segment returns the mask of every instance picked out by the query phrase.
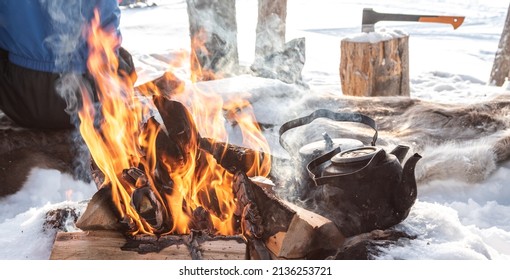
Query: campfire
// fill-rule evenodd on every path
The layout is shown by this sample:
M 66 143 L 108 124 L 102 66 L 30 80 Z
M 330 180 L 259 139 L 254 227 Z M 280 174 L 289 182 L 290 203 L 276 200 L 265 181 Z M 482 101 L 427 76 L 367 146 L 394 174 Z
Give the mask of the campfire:
M 260 130 L 248 103 L 242 100 L 235 100 L 224 103 L 219 95 L 194 88 L 191 95 L 176 94 L 170 98 L 163 93 L 150 91 L 151 96 L 141 97 L 136 95 L 131 83 L 123 73 L 116 73 L 117 61 L 114 52 L 109 52 L 118 42 L 110 34 L 99 29 L 97 17 L 92 24 L 89 40 L 91 51 L 88 67 L 97 84 L 97 96 L 101 107 L 97 108 L 89 98 L 84 98 L 83 108 L 80 112 L 80 131 L 91 153 L 95 168 L 104 176 L 101 187 L 110 186 L 115 208 L 128 228 L 129 234 L 188 234 L 194 228 L 201 228 L 205 222 L 212 233 L 226 235 L 239 233 L 235 216 L 236 200 L 232 191 L 233 178 L 236 171 L 243 171 L 249 176 L 267 176 L 270 169 L 269 147 Z M 243 133 L 243 145 L 251 150 L 236 148 L 228 143 L 228 134 L 225 127 L 225 117 L 236 123 Z M 156 110 L 161 118 L 162 124 L 148 111 L 151 107 Z
M 325 258 L 335 255 L 347 237 L 393 225 L 404 219 L 415 198 L 414 165 L 419 156 L 406 169 L 412 178 L 404 180 L 398 194 L 388 185 L 389 190 L 373 188 L 375 180 L 365 173 L 365 180 L 352 182 L 371 193 L 359 195 L 357 188 L 350 191 L 357 201 L 345 201 L 350 197 L 342 193 L 348 189 L 342 183 L 343 174 L 327 175 L 328 185 L 317 185 L 321 178 L 306 179 L 304 169 L 318 169 L 332 155 L 344 148 L 345 140 L 325 138 L 329 152 L 323 155 L 314 150 L 313 160 L 286 161 L 296 167 L 302 182 L 286 182 L 277 187 L 268 177 L 279 176 L 271 172 L 274 159 L 249 102 L 241 99 L 223 100 L 219 94 L 195 86 L 197 77 L 214 78 L 214 73 L 206 73 L 194 63 L 196 54 L 191 53 L 192 73 L 188 91 L 182 90 L 182 83 L 169 72 L 159 80 L 134 89 L 131 77 L 117 70 L 118 63 L 115 53 L 110 51 L 120 43 L 111 33 L 100 29 L 97 13 L 89 35 L 90 57 L 87 65 L 96 84 L 94 95 L 83 88 L 83 106 L 79 113 L 81 134 L 92 156 L 91 171 L 98 190 L 77 222 L 77 226 L 83 230 L 113 230 L 123 235 L 127 243 L 121 248 L 139 253 L 158 252 L 169 246 L 185 244 L 194 258 L 202 258 L 204 242 L 235 242 L 246 247 L 246 256 L 252 259 L 297 258 Z M 320 109 L 315 114 L 283 124 L 279 137 L 288 129 L 307 124 L 316 118 L 324 117 L 339 121 L 351 121 L 364 123 L 376 130 L 370 148 L 360 147 L 365 150 L 377 151 L 377 155 L 362 153 L 368 163 L 364 171 L 377 170 L 376 174 L 386 174 L 396 184 L 401 184 L 402 168 L 400 164 L 405 154 L 395 157 L 399 151 L 386 154 L 383 150 L 374 148 L 378 130 L 373 120 L 361 114 L 339 114 Z M 309 199 L 324 208 L 320 211 L 311 211 L 280 198 L 274 188 L 285 188 L 290 183 L 311 191 Z M 227 125 L 235 125 L 242 133 L 242 145 L 229 143 Z M 378 217 L 382 210 L 390 214 L 384 221 Z M 388 237 L 387 233 L 377 233 L 367 238 Z M 323 215 L 323 211 L 332 211 L 332 221 Z M 398 198 L 404 191 L 407 199 Z M 396 213 L 394 207 L 403 206 Z M 339 230 L 340 223 L 346 232 Z

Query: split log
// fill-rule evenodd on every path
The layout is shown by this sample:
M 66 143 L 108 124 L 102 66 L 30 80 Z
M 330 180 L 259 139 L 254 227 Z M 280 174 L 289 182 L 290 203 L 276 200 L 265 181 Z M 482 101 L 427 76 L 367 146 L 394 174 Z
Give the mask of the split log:
M 119 222 L 120 216 L 113 204 L 112 200 L 111 186 L 108 185 L 98 190 L 92 197 L 88 203 L 85 211 L 79 218 L 76 223 L 76 226 L 82 230 L 115 230 L 117 231 L 126 230 L 123 225 Z
M 50 257 L 51 260 L 190 260 L 198 257 L 196 252 L 200 252 L 200 259 L 207 260 L 240 260 L 246 258 L 246 246 L 240 237 L 218 238 L 214 237 L 196 241 L 195 245 L 191 245 L 193 240 L 188 240 L 190 236 L 164 236 L 157 238 L 153 236 L 149 236 L 143 241 L 141 236 L 138 243 L 129 245 L 130 240 L 127 240 L 120 232 L 103 230 L 99 231 L 69 232 L 68 233 L 58 232 L 52 250 Z M 166 246 L 158 247 L 158 242 Z M 148 250 L 144 252 L 139 252 L 139 250 Z M 190 246 L 196 246 L 194 249 Z M 192 254 L 195 249 L 195 255 Z
M 197 75 L 197 80 L 212 80 L 219 76 L 227 76 L 237 71 L 239 64 L 237 41 L 237 26 L 236 17 L 235 0 L 187 0 L 187 8 L 189 21 L 191 41 L 191 71 Z
M 344 242 L 344 237 L 333 222 L 319 215 L 306 210 L 298 206 L 277 197 L 271 192 L 270 187 L 259 181 L 257 185 L 252 181 L 242 172 L 238 172 L 234 177 L 233 189 L 236 196 L 241 204 L 251 203 L 257 207 L 261 222 L 262 232 L 255 233 L 255 238 L 263 240 L 267 248 L 276 258 L 293 259 L 304 258 L 318 250 L 329 250 L 332 248 L 337 248 Z
M 344 95 L 359 96 L 410 96 L 409 75 L 409 66 L 408 35 L 400 33 L 380 33 L 372 32 L 350 38 L 346 38 L 341 41 L 341 50 L 340 73 L 342 90 Z

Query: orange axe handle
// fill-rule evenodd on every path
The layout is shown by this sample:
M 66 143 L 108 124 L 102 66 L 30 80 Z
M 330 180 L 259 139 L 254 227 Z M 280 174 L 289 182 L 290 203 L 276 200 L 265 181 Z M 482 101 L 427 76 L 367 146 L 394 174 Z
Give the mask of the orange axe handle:
M 452 16 L 423 16 L 418 19 L 419 22 L 438 23 L 445 23 L 450 24 L 452 25 L 454 29 L 456 29 L 460 26 L 461 26 L 465 18 L 466 17 Z

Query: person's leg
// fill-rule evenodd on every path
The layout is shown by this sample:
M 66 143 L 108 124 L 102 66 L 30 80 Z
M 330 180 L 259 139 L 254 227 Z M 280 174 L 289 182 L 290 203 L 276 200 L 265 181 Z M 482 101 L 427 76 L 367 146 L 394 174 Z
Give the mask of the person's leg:
M 10 118 L 20 126 L 35 128 L 41 128 L 58 129 L 71 128 L 70 117 L 64 110 L 66 107 L 66 101 L 58 95 L 55 89 L 55 84 L 59 76 L 58 74 L 48 73 L 31 70 L 13 64 L 6 60 L 6 52 L 3 52 L 0 70 L 0 109 Z

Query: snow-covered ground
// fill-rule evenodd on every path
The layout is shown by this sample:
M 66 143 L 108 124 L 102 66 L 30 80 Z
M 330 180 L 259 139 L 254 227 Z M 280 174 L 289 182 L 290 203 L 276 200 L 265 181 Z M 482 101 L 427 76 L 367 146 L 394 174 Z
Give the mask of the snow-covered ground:
M 306 36 L 306 62 L 303 74 L 305 82 L 312 88 L 305 94 L 341 95 L 339 72 L 340 42 L 343 38 L 359 33 L 361 29 L 361 10 L 367 6 L 382 12 L 421 14 L 466 15 L 465 23 L 457 30 L 442 24 L 379 22 L 375 29 L 398 29 L 410 34 L 410 73 L 412 97 L 446 103 L 471 103 L 487 100 L 496 95 L 505 93 L 504 88 L 491 87 L 487 84 L 508 7 L 508 1 L 492 0 L 444 0 L 386 1 L 288 0 L 287 40 Z M 423 260 L 446 259 L 510 259 L 510 161 L 499 165 L 483 182 L 470 183 L 455 179 L 444 179 L 427 182 L 418 186 L 418 199 L 409 216 L 398 228 L 415 235 L 419 238 L 387 248 L 381 255 L 381 259 L 416 259 Z M 0 199 L 0 259 L 49 259 L 55 231 L 44 230 L 45 215 L 49 210 L 69 206 L 83 210 L 85 200 L 91 197 L 96 189 L 95 185 L 73 181 L 69 175 L 53 170 L 34 170 L 22 190 L 16 194 Z M 153 79 L 169 68 L 160 58 L 177 56 L 189 49 L 188 23 L 185 0 L 160 0 L 157 7 L 138 9 L 124 9 L 121 21 L 124 47 L 134 55 L 139 75 L 139 83 Z M 268 87 L 276 90 L 267 97 L 258 99 L 256 105 L 261 119 L 273 117 L 264 113 L 263 106 L 286 112 L 286 118 L 293 115 L 286 106 L 290 103 L 298 104 L 303 96 L 302 92 L 286 96 L 288 102 L 277 103 L 270 97 L 287 92 L 294 92 L 299 90 L 275 81 L 243 76 L 223 81 L 210 83 L 216 90 L 234 93 Z M 253 59 L 257 10 L 257 0 L 237 0 L 238 37 L 240 60 L 243 65 L 249 66 Z M 276 150 L 277 141 L 273 135 L 268 135 L 269 142 Z M 264 104 L 265 99 L 272 104 Z

